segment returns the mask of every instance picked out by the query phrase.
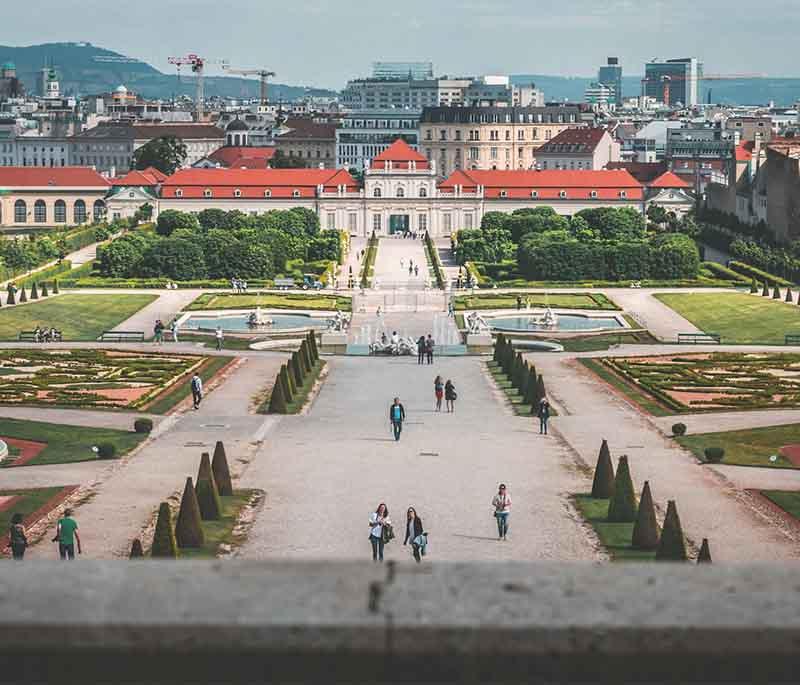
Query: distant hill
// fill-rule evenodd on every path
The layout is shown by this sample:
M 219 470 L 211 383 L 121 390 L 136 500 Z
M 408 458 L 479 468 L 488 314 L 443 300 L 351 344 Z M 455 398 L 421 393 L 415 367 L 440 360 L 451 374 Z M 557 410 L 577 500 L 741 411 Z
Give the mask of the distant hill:
M 62 92 L 77 95 L 88 95 L 109 92 L 121 84 L 147 98 L 169 98 L 175 95 L 194 95 L 196 80 L 190 75 L 165 74 L 143 61 L 118 62 L 101 60 L 105 58 L 127 59 L 124 55 L 86 43 L 49 43 L 22 47 L 0 46 L 0 63 L 11 61 L 16 65 L 18 77 L 23 81 L 29 92 L 36 92 L 38 76 L 42 67 L 51 66 L 56 68 Z M 219 76 L 208 77 L 204 78 L 206 96 L 241 97 L 258 97 L 260 92 L 259 80 Z M 305 95 L 329 96 L 335 92 L 322 89 L 312 89 L 282 84 L 270 84 L 269 97 L 273 99 L 293 100 Z
M 710 89 L 712 103 L 719 104 L 765 105 L 774 100 L 776 106 L 793 106 L 800 98 L 800 78 L 760 78 L 756 79 L 742 79 L 719 81 L 708 81 L 701 83 L 701 101 L 706 103 Z M 586 77 L 572 77 L 530 74 L 532 75 L 511 75 L 512 82 L 520 84 L 533 82 L 543 90 L 546 100 L 582 102 L 586 86 L 597 79 Z M 628 76 L 623 78 L 623 92 L 626 97 L 632 97 L 641 94 L 641 76 Z

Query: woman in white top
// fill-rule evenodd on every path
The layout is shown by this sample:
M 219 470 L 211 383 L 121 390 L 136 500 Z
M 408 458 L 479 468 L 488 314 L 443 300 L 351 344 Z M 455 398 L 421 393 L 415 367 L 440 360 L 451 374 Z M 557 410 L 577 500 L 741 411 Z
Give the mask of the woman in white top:
M 508 530 L 508 520 L 510 512 L 511 499 L 507 491 L 506 485 L 501 483 L 499 486 L 498 492 L 493 498 L 492 503 L 497 524 L 499 539 L 505 540 Z
M 370 529 L 369 539 L 372 545 L 373 561 L 378 561 L 383 562 L 384 543 L 383 538 L 383 531 L 384 525 L 391 525 L 388 508 L 385 503 L 380 503 L 375 512 L 370 515 L 368 524 Z

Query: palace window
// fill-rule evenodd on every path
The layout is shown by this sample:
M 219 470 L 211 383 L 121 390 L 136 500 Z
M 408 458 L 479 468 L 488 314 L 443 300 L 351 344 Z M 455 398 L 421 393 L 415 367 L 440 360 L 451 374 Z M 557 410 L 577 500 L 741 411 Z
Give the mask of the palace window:
M 46 222 L 46 206 L 44 200 L 37 200 L 34 205 L 34 221 L 37 223 L 42 223 Z
M 559 197 L 562 198 L 566 198 L 567 196 L 567 192 L 564 190 L 560 190 L 559 193 Z
M 14 210 L 14 223 L 27 223 L 27 206 L 24 200 L 20 200 L 15 201 Z
M 533 199 L 537 199 L 539 195 L 537 190 L 532 190 L 531 193 L 531 198 Z
M 241 190 L 237 188 L 237 189 L 234 190 L 234 197 L 239 198 L 243 195 L 242 194 Z
M 54 205 L 54 221 L 57 223 L 66 223 L 66 203 L 62 200 L 57 200 Z
M 86 206 L 84 201 L 80 199 L 74 202 L 73 211 L 74 222 L 78 224 L 84 223 L 86 220 Z
M 590 193 L 590 197 L 595 200 L 598 196 L 598 194 L 596 190 L 592 190 Z
M 378 187 L 376 187 L 373 192 L 373 197 L 378 198 L 379 198 L 382 196 L 381 189 Z
M 626 191 L 623 190 L 619 192 L 619 196 L 622 200 L 623 199 L 627 198 L 627 194 Z
M 427 190 L 424 186 L 420 188 L 419 193 L 419 197 L 422 198 L 427 197 Z
M 381 214 L 373 214 L 373 218 L 372 223 L 373 231 L 377 233 L 381 231 L 382 219 Z
M 399 198 L 404 198 L 405 196 L 405 191 L 403 187 L 399 186 L 396 191 L 396 196 Z
M 300 192 L 298 189 L 294 189 L 292 192 L 292 197 L 295 198 L 299 198 L 300 196 Z
M 272 196 L 272 192 L 271 189 L 265 189 L 264 192 L 264 196 L 265 198 L 269 198 Z

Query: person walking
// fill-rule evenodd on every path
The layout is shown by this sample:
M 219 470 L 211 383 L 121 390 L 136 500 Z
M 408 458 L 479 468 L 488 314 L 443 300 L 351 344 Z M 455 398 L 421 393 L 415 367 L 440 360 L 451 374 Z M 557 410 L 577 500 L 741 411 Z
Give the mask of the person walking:
M 425 357 L 426 351 L 425 353 L 426 343 L 425 336 L 421 335 L 417 341 L 418 364 L 421 365 L 424 363 Z
M 78 534 L 78 524 L 72 517 L 73 512 L 71 508 L 65 509 L 63 517 L 58 520 L 56 534 L 52 541 L 59 543 L 59 553 L 61 560 L 75 560 L 75 543 L 77 540 L 77 548 L 78 554 L 82 553 L 80 538 Z
M 9 538 L 10 546 L 13 560 L 23 560 L 25 552 L 28 545 L 25 529 L 23 525 L 23 517 L 21 513 L 17 512 L 12 515 L 10 523 Z
M 425 342 L 425 349 L 427 364 L 433 364 L 433 359 L 435 342 L 434 341 L 431 334 L 428 334 L 427 338 Z
M 444 391 L 445 387 L 441 376 L 437 375 L 434 381 L 434 387 L 436 403 L 435 404 L 435 410 L 438 412 L 441 412 L 442 400 L 444 396 Z
M 163 336 L 164 326 L 163 322 L 159 319 L 157 319 L 154 325 L 154 342 L 157 344 L 161 344 L 163 341 Z
M 407 521 L 405 537 L 403 544 L 404 546 L 410 542 L 412 547 L 412 553 L 413 557 L 417 563 L 421 563 L 421 558 L 425 553 L 425 549 L 427 542 L 427 536 L 424 530 L 421 518 L 417 515 L 416 511 L 413 507 L 409 507 L 407 511 Z
M 178 335 L 178 326 L 177 319 L 173 319 L 171 323 L 170 328 L 174 344 L 179 342 Z
M 412 264 L 409 264 L 408 271 L 409 276 L 410 278 L 413 274 L 413 272 L 414 268 Z
M 454 411 L 454 403 L 457 398 L 456 390 L 454 385 L 450 379 L 448 379 L 444 387 L 447 412 L 452 414 Z
M 216 349 L 219 352 L 222 348 L 224 335 L 221 326 L 217 326 L 215 333 Z
M 537 411 L 537 415 L 540 421 L 540 434 L 547 435 L 547 425 L 550 414 L 550 404 L 546 397 L 543 397 L 540 401 Z
M 401 257 L 400 260 L 401 269 L 404 269 L 405 267 L 405 261 L 403 257 Z
M 384 526 L 391 526 L 391 522 L 389 518 L 389 510 L 385 503 L 380 503 L 375 511 L 370 515 L 368 524 L 370 529 L 369 539 L 372 547 L 373 562 L 384 562 L 384 548 L 385 544 L 384 533 Z
M 418 265 L 415 265 L 414 268 L 414 276 L 417 277 L 418 277 L 419 269 Z
M 193 399 L 193 407 L 195 410 L 199 409 L 203 396 L 203 386 L 202 379 L 196 371 L 190 381 L 190 385 Z
M 506 485 L 501 483 L 498 488 L 498 492 L 494 497 L 491 504 L 494 508 L 494 516 L 496 519 L 499 539 L 505 540 L 508 532 L 508 520 L 510 513 L 511 499 L 507 491 Z
M 395 397 L 393 402 L 390 406 L 389 413 L 389 418 L 395 441 L 399 441 L 402 428 L 402 424 L 405 419 L 405 411 L 403 406 L 400 402 L 398 397 Z

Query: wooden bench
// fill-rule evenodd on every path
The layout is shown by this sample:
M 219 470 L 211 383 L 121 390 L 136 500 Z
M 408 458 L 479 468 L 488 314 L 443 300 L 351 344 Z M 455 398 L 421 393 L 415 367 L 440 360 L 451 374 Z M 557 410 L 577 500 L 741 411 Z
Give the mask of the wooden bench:
M 800 345 L 800 335 L 796 334 L 786 334 L 785 337 L 785 345 Z
M 140 331 L 104 331 L 101 335 L 98 340 L 102 342 L 144 342 L 144 332 Z
M 37 340 L 37 335 L 35 331 L 20 331 L 18 334 L 18 340 L 26 342 L 43 342 L 41 337 L 44 332 L 39 332 L 39 337 Z M 62 334 L 60 330 L 56 330 L 54 333 L 54 337 L 50 342 L 58 342 L 62 341 Z
M 679 333 L 676 341 L 680 344 L 721 344 L 721 338 L 719 334 L 713 333 Z

